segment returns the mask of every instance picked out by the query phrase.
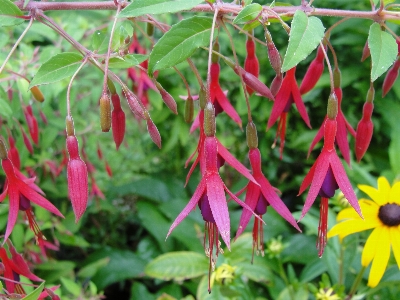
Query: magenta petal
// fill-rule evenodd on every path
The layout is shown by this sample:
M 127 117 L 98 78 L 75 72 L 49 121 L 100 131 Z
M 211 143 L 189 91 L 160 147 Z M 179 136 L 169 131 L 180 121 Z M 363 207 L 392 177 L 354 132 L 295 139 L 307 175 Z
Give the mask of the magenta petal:
M 227 204 L 224 189 L 224 185 L 218 173 L 212 173 L 207 175 L 206 182 L 207 188 L 206 188 L 210 206 L 214 219 L 220 234 L 225 243 L 230 251 L 230 222 Z
M 34 281 L 43 281 L 43 280 L 32 273 L 29 268 L 26 262 L 22 256 L 21 254 L 17 253 L 14 247 L 10 244 L 8 244 L 9 249 L 12 256 L 12 260 L 10 262 L 11 265 L 13 270 L 17 273 L 26 277 Z
M 330 159 L 330 165 L 331 167 L 337 183 L 338 184 L 340 189 L 343 193 L 345 197 L 360 216 L 362 218 L 363 218 L 361 210 L 356 196 L 342 164 L 340 160 L 337 155 L 331 155 Z
M 4 200 L 8 193 L 8 188 L 6 184 L 4 187 L 4 190 L 3 191 L 0 195 L 0 202 L 2 202 Z
M 288 101 L 289 101 L 290 95 L 290 88 L 288 84 L 288 81 L 283 80 L 283 83 L 276 96 L 275 99 L 271 113 L 267 123 L 267 130 L 273 126 L 284 110 Z
M 216 99 L 222 108 L 230 118 L 232 118 L 242 129 L 242 122 L 240 117 L 228 99 L 225 95 L 221 88 L 218 88 L 216 91 Z
M 300 189 L 298 195 L 298 196 L 302 194 L 308 187 L 311 184 L 314 177 L 315 170 L 317 165 L 318 165 L 318 161 L 320 157 L 318 157 L 303 180 L 302 185 L 301 183 Z
M 8 191 L 9 199 L 9 212 L 7 225 L 3 243 L 7 240 L 11 233 L 15 225 L 18 216 L 19 206 L 19 193 L 18 188 L 14 186 L 14 183 L 9 183 Z
M 167 235 L 166 239 L 171 233 L 174 228 L 192 211 L 196 206 L 204 192 L 206 187 L 206 181 L 204 177 L 203 178 L 200 182 L 193 195 L 189 202 L 186 206 L 177 217 L 171 226 L 167 234 Z
M 250 181 L 247 186 L 247 190 L 245 199 L 245 203 L 254 211 L 255 208 L 260 195 L 260 188 Z M 252 212 L 246 209 L 243 209 L 241 217 L 239 223 L 238 231 L 237 231 L 235 239 L 244 231 L 248 224 L 252 216 Z
M 272 207 L 288 222 L 300 232 L 301 232 L 300 228 L 287 207 L 276 193 L 273 187 L 269 182 L 264 176 L 260 177 L 257 177 L 257 180 L 260 184 L 262 193 L 270 205 Z
M 190 133 L 192 133 L 200 126 L 199 113 L 194 120 L 190 128 Z
M 304 205 L 301 216 L 299 222 L 305 215 L 311 207 L 315 200 L 318 194 L 326 175 L 327 171 L 329 167 L 329 156 L 336 155 L 336 152 L 330 153 L 322 152 L 315 164 L 316 164 L 314 175 L 312 179 L 311 186 Z
M 245 177 L 257 185 L 259 184 L 257 182 L 254 178 L 250 173 L 250 171 L 233 156 L 217 139 L 218 147 L 218 153 L 224 158 L 226 162 L 230 165 Z

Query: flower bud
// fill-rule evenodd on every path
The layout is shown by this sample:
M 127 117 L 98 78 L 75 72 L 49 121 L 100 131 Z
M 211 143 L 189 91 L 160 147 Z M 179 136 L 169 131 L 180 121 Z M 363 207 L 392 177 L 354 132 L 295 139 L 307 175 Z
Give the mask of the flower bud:
M 194 103 L 193 99 L 190 94 L 186 100 L 185 105 L 185 113 L 184 118 L 186 123 L 191 123 L 193 119 L 194 113 Z
M 300 89 L 300 94 L 305 94 L 314 88 L 316 84 L 322 75 L 324 68 L 323 53 L 321 49 L 323 48 L 319 47 L 317 57 L 313 60 L 309 66 L 303 79 L 299 91 Z M 319 59 L 319 53 L 322 52 L 322 60 Z
M 256 77 L 258 78 L 259 74 L 259 62 L 255 54 L 255 45 L 254 40 L 250 37 L 247 38 L 246 46 L 247 54 L 244 65 L 244 69 L 248 72 L 252 74 Z M 246 86 L 247 91 L 250 95 L 254 92 L 250 87 Z
M 146 32 L 147 30 L 147 35 L 151 37 L 152 35 L 153 37 L 154 31 L 154 25 L 151 23 L 147 23 L 147 25 Z
M 367 40 L 364 46 L 362 54 L 361 62 L 362 62 L 367 58 L 370 56 L 370 50 L 368 44 L 368 40 Z
M 372 83 L 368 92 L 366 101 L 363 107 L 363 113 L 362 118 L 357 125 L 356 134 L 355 151 L 357 160 L 359 163 L 367 150 L 371 141 L 373 133 L 373 123 L 371 119 L 374 107 L 373 101 L 374 95 L 374 89 Z
M 162 87 L 160 83 L 156 82 L 156 86 L 161 95 L 163 101 L 167 106 L 174 114 L 178 114 L 177 109 L 177 105 L 173 97 Z
M 214 109 L 213 104 L 210 102 L 208 102 L 204 111 L 204 132 L 207 137 L 210 137 L 215 136 L 216 128 L 215 112 Z
M 31 155 L 32 155 L 34 151 L 33 152 L 33 147 L 31 142 L 28 137 L 25 131 L 21 125 L 20 124 L 20 129 L 23 137 L 23 141 L 25 145 L 25 146 Z
M 39 113 L 42 120 L 45 125 L 48 125 L 48 121 L 47 118 L 43 112 L 44 111 L 40 111 Z
M 281 87 L 283 80 L 282 72 L 278 74 L 277 73 L 273 80 L 270 87 L 270 90 L 273 96 L 275 97 L 279 91 Z
M 102 132 L 107 132 L 110 130 L 111 126 L 111 105 L 110 100 L 107 94 L 103 93 L 99 101 L 100 109 L 100 123 Z
M 340 88 L 341 86 L 341 73 L 340 71 L 336 66 L 333 71 L 334 87 L 335 88 Z
M 217 54 L 213 53 L 212 54 L 212 63 L 218 63 L 219 61 L 219 56 Z M 216 40 L 213 45 L 213 51 L 218 52 L 219 52 L 219 45 L 218 40 Z
M 249 149 L 256 149 L 258 146 L 258 139 L 256 127 L 254 123 L 250 121 L 246 127 L 246 138 Z
M 30 135 L 33 141 L 36 145 L 38 145 L 39 139 L 39 130 L 38 123 L 36 118 L 33 114 L 32 106 L 30 105 L 29 105 L 25 108 L 24 113 L 27 123 Z
M 386 75 L 383 83 L 382 92 L 382 97 L 386 97 L 384 96 L 389 92 L 397 78 L 399 73 L 400 63 L 400 57 L 395 63 L 389 70 Z
M 144 119 L 146 119 L 145 115 L 145 111 L 139 100 L 135 94 L 131 91 L 127 89 L 123 89 L 122 91 L 132 112 L 139 118 Z
M 274 97 L 268 87 L 252 74 L 248 72 L 247 72 L 242 68 L 237 66 L 234 70 L 237 75 L 242 76 L 242 77 L 245 84 L 258 93 L 267 98 L 274 101 Z
M 332 93 L 329 97 L 328 101 L 327 114 L 328 118 L 332 120 L 335 120 L 338 113 L 338 100 L 335 93 Z
M 1 160 L 6 159 L 7 159 L 7 150 L 6 143 L 3 137 L 1 135 L 0 138 L 0 158 Z
M 35 100 L 39 102 L 43 102 L 45 100 L 44 96 L 38 87 L 39 86 L 35 86 L 30 89 L 30 90 Z
M 113 137 L 116 147 L 117 151 L 124 138 L 126 122 L 125 119 L 125 114 L 121 107 L 120 103 L 120 99 L 118 94 L 112 94 L 111 99 L 113 104 L 113 108 L 114 108 L 111 115 L 112 125 L 112 129 Z
M 161 137 L 159 132 L 156 126 L 151 119 L 149 115 L 148 116 L 147 120 L 146 118 L 147 125 L 147 129 L 149 133 L 151 138 L 156 145 L 161 149 Z
M 207 91 L 205 87 L 206 86 L 201 86 L 201 88 L 199 94 L 199 101 L 200 107 L 203 111 L 205 109 L 207 102 Z
M 281 57 L 278 50 L 277 49 L 268 30 L 266 30 L 265 33 L 265 37 L 267 42 L 268 56 L 270 63 L 273 69 L 275 70 L 276 74 L 280 74 L 281 72 L 281 65 L 282 67 Z
M 72 116 L 68 115 L 66 118 L 66 128 L 67 136 L 74 136 L 75 134 L 74 125 Z

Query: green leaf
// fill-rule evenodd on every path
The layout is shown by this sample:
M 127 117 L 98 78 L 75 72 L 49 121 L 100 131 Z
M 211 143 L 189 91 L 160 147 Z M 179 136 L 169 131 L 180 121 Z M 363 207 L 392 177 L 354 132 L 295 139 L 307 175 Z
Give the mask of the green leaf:
M 171 67 L 183 61 L 192 55 L 197 48 L 208 45 L 210 38 L 212 22 L 212 18 L 206 17 L 195 16 L 191 18 L 183 20 L 177 24 L 173 25 L 169 31 L 160 39 L 154 47 L 150 55 L 149 62 L 149 73 L 153 73 L 154 71 Z
M 79 271 L 77 275 L 77 276 L 85 278 L 90 278 L 94 276 L 98 270 L 99 269 L 105 266 L 109 263 L 110 259 L 109 257 L 105 257 L 87 265 L 81 269 Z
M 179 252 L 172 252 L 159 256 L 152 261 L 146 266 L 145 271 L 146 275 L 155 278 L 165 280 L 169 280 L 173 279 L 179 281 L 186 279 L 194 278 L 203 275 L 208 269 L 208 261 L 205 255 L 194 252 L 188 252 L 183 251 Z
M 173 13 L 185 10 L 190 10 L 190 9 L 204 1 L 205 0 L 136 0 L 132 2 L 126 7 L 122 10 L 118 17 L 134 17 L 141 16 L 147 14 L 152 14 Z
M 60 279 L 63 287 L 70 293 L 76 297 L 78 297 L 81 293 L 81 288 L 78 284 L 71 280 L 67 278 L 61 277 Z
M 45 282 L 42 282 L 36 289 L 29 294 L 23 298 L 21 299 L 24 300 L 35 300 L 39 299 L 39 297 L 44 288 Z
M 371 56 L 372 65 L 371 74 L 371 81 L 374 81 L 380 76 L 387 71 L 389 67 L 393 64 L 397 56 L 398 52 L 398 47 L 396 41 L 392 35 L 384 31 L 382 31 L 380 26 L 377 22 L 371 25 L 368 38 L 368 45 L 370 50 Z
M 8 102 L 8 97 L 6 93 L 3 89 L 4 88 L 0 87 L 0 115 L 5 118 L 9 118 L 12 116 L 13 112 Z
M 109 63 L 109 67 L 112 68 L 123 68 L 123 69 L 138 65 L 144 61 L 148 58 L 148 55 L 138 54 L 130 54 L 123 57 L 124 58 L 119 57 L 115 57 L 110 59 Z
M 92 48 L 95 50 L 99 50 L 99 49 L 104 42 L 106 37 L 107 37 L 107 30 L 105 29 L 101 30 L 99 30 L 95 31 L 95 32 L 92 36 Z M 107 41 L 106 42 L 107 44 Z
M 29 88 L 37 85 L 46 84 L 58 81 L 73 75 L 82 63 L 82 55 L 75 53 L 71 53 L 67 52 L 65 53 L 57 54 L 51 58 L 41 66 L 30 83 Z
M 0 0 L 0 27 L 5 26 L 11 26 L 18 25 L 24 22 L 25 21 L 24 19 L 12 17 L 13 16 L 22 16 L 23 14 L 22 12 L 15 4 L 8 0 Z
M 285 72 L 290 69 L 296 66 L 299 62 L 303 60 L 317 47 L 324 36 L 324 31 L 325 29 L 321 21 L 316 17 L 310 17 L 308 18 L 306 14 L 300 10 L 297 10 L 295 14 L 292 22 L 290 35 L 289 40 L 288 48 L 287 48 L 282 67 L 282 72 Z
M 246 23 L 252 21 L 257 18 L 262 10 L 262 6 L 258 3 L 254 3 L 254 4 L 247 5 L 246 7 L 242 9 L 233 21 L 234 24 L 241 24 Z

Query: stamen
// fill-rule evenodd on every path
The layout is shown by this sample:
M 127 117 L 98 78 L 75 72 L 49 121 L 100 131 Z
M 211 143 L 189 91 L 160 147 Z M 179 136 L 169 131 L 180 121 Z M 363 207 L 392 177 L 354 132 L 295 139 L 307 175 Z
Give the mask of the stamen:
M 327 231 L 328 211 L 328 198 L 323 197 L 321 198 L 320 211 L 320 216 L 318 230 L 318 236 L 316 246 L 317 250 L 318 248 L 318 254 L 320 258 L 323 254 L 327 241 Z
M 46 238 L 41 231 L 34 217 L 32 210 L 32 208 L 28 208 L 30 209 L 25 210 L 26 216 L 27 216 L 30 229 L 34 232 L 37 244 L 39 244 L 39 240 L 47 240 Z

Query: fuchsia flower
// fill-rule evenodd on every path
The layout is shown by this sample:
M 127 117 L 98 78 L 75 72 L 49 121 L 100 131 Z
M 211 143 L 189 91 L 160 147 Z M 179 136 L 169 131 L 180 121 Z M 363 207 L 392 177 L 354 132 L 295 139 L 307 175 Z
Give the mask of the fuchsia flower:
M 37 238 L 41 238 L 42 235 L 33 216 L 31 205 L 32 202 L 61 217 L 64 217 L 56 207 L 39 193 L 44 193 L 34 183 L 35 178 L 28 179 L 17 170 L 14 167 L 11 161 L 7 157 L 7 151 L 3 140 L 0 138 L 0 155 L 2 167 L 5 173 L 7 180 L 3 191 L 0 195 L 0 203 L 5 199 L 8 194 L 9 198 L 9 216 L 4 239 L 6 241 L 10 235 L 17 219 L 19 210 L 25 211 L 31 228 L 34 232 Z
M 296 67 L 288 70 L 284 78 L 281 86 L 275 98 L 271 114 L 267 124 L 267 130 L 271 128 L 279 118 L 278 127 L 274 144 L 275 144 L 277 139 L 278 135 L 280 136 L 280 154 L 281 160 L 284 147 L 286 130 L 286 123 L 287 115 L 293 103 L 295 104 L 302 118 L 308 127 L 311 128 L 310 121 L 304 104 L 302 100 L 300 92 L 296 82 L 295 73 Z
M 350 164 L 350 154 L 349 143 L 347 137 L 347 131 L 354 137 L 356 137 L 356 132 L 349 123 L 345 117 L 341 109 L 342 95 L 342 91 L 340 87 L 334 88 L 337 96 L 338 102 L 338 113 L 336 117 L 337 125 L 337 131 L 335 140 L 343 157 L 349 166 Z M 324 134 L 324 124 L 327 119 L 327 115 L 313 140 L 311 144 L 308 153 L 308 157 L 315 146 L 322 138 Z
M 399 57 L 391 68 L 390 68 L 385 77 L 382 88 L 382 97 L 385 97 L 388 92 L 390 91 L 394 84 L 399 74 L 400 64 L 400 59 Z
M 21 284 L 15 282 L 20 282 L 20 275 L 24 276 L 31 280 L 36 281 L 44 281 L 35 275 L 30 271 L 28 266 L 21 254 L 17 253 L 10 241 L 8 241 L 8 247 L 11 254 L 11 260 L 8 256 L 6 251 L 2 246 L 0 249 L 0 258 L 4 267 L 4 273 L 6 288 L 8 293 L 13 293 L 15 292 L 19 294 L 26 294 Z
M 24 113 L 27 123 L 31 138 L 36 145 L 38 145 L 39 139 L 39 130 L 38 123 L 36 118 L 33 114 L 33 111 L 31 105 L 29 105 L 24 109 Z
M 324 144 L 321 152 L 300 186 L 299 195 L 302 194 L 310 185 L 310 189 L 299 221 L 303 218 L 308 211 L 318 195 L 322 197 L 320 208 L 320 222 L 318 232 L 317 248 L 319 251 L 319 256 L 322 256 L 326 242 L 327 225 L 328 199 L 334 196 L 336 188 L 340 188 L 346 198 L 359 215 L 362 217 L 362 213 L 355 194 L 341 162 L 335 150 L 334 144 L 337 132 L 337 124 L 336 117 L 338 113 L 337 103 L 338 101 L 334 93 L 330 97 L 328 105 L 328 116 L 324 122 Z
M 300 94 L 303 95 L 312 90 L 322 75 L 322 74 L 324 70 L 324 55 L 323 50 L 321 46 L 319 46 L 317 52 L 316 58 L 312 61 L 308 68 L 300 86 Z
M 8 133 L 8 139 L 10 147 L 8 151 L 8 157 L 16 168 L 19 170 L 21 165 L 20 160 L 20 156 L 18 150 L 15 146 L 15 141 L 12 136 L 10 130 Z
M 259 62 L 257 57 L 255 53 L 255 44 L 253 38 L 249 36 L 247 36 L 246 47 L 247 56 L 246 56 L 244 64 L 244 68 L 245 70 L 253 75 L 258 78 L 259 74 Z M 248 92 L 250 96 L 255 91 L 248 86 L 246 86 Z
M 125 119 L 125 114 L 121 107 L 119 95 L 116 93 L 111 95 L 112 105 L 113 103 L 113 109 L 111 117 L 112 119 L 112 130 L 114 142 L 116 146 L 117 151 L 124 138 L 126 122 Z

